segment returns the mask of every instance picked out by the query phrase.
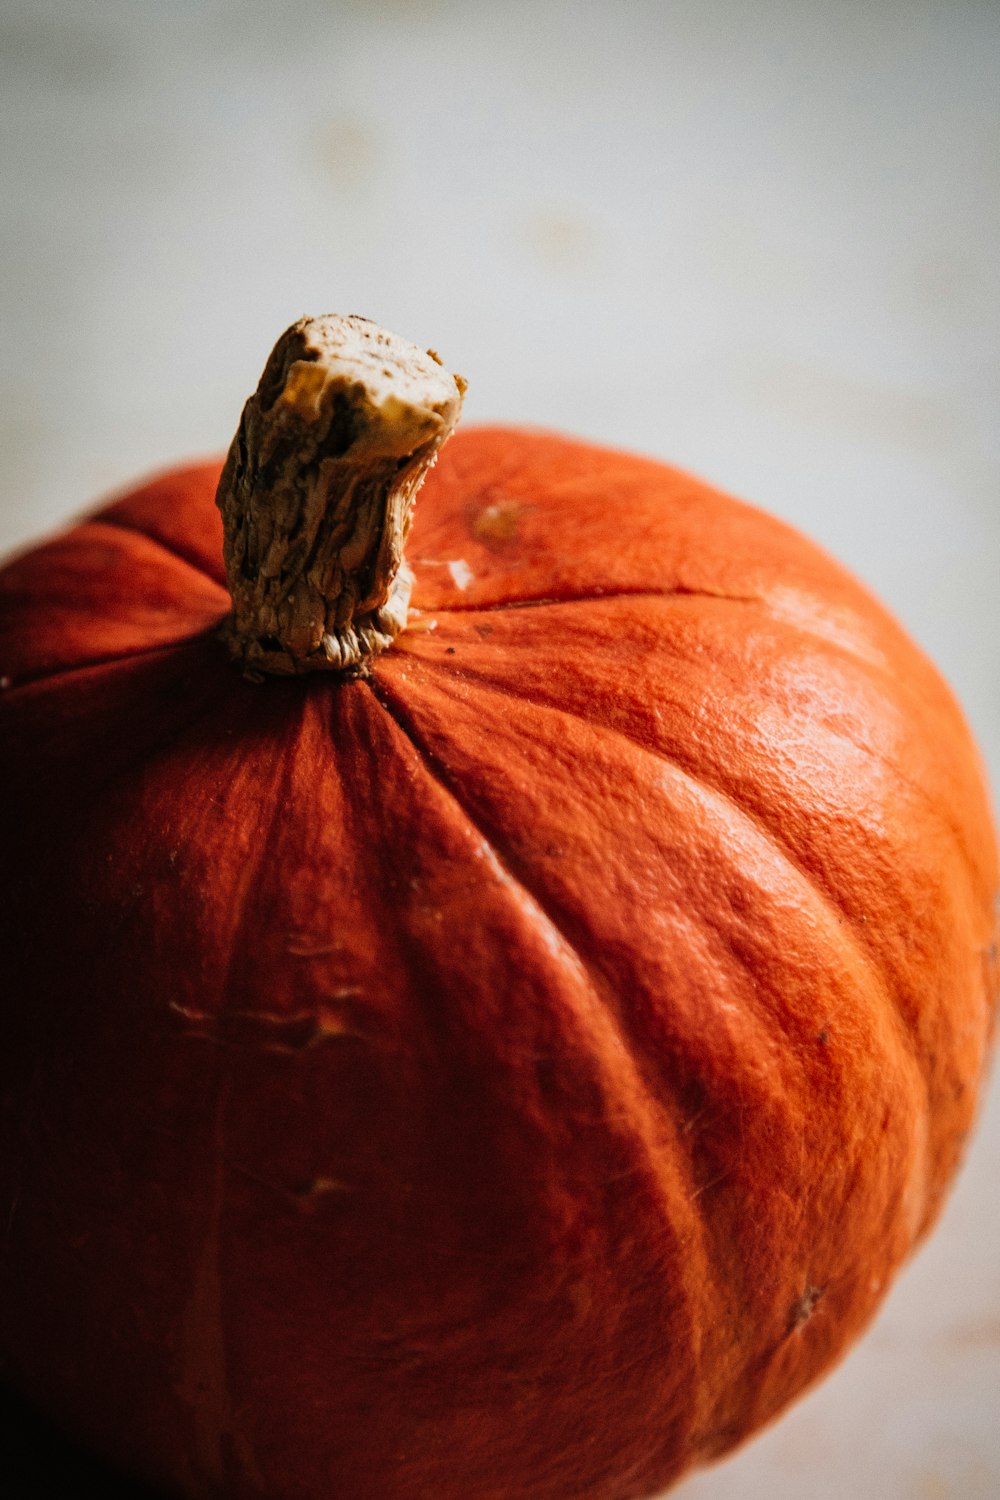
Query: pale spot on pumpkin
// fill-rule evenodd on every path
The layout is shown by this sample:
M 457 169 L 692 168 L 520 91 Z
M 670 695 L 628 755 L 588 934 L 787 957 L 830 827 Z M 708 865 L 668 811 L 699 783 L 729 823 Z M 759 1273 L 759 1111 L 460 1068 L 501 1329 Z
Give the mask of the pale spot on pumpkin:
M 459 590 L 465 591 L 473 580 L 475 576 L 468 564 L 462 559 L 448 561 L 447 567 L 454 583 Z
M 350 1185 L 340 1180 L 321 1176 L 316 1176 L 304 1183 L 293 1188 L 292 1192 L 302 1207 L 315 1207 L 318 1201 L 328 1197 L 353 1191 Z
M 520 502 L 510 499 L 492 501 L 481 509 L 473 521 L 472 534 L 477 541 L 492 549 L 504 548 L 517 540 L 520 520 L 526 508 Z

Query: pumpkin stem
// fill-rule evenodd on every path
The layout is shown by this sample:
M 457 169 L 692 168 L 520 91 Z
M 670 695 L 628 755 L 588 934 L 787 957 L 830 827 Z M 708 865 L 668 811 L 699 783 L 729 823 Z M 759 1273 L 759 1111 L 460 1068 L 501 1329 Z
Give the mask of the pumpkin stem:
M 216 499 L 223 518 L 225 567 L 233 606 L 225 630 L 233 654 L 248 672 L 290 674 L 320 669 L 358 673 L 404 629 L 413 577 L 402 556 L 416 492 L 459 417 L 466 382 L 444 370 L 437 357 L 357 316 L 328 316 L 298 321 L 283 334 L 272 351 L 255 394 L 247 402 L 222 473 Z

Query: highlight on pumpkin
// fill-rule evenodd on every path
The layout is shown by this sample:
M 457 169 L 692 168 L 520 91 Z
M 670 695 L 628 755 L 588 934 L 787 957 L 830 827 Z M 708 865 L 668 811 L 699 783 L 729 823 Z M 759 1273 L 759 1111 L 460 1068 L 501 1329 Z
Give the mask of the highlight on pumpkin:
M 233 607 L 226 629 L 232 652 L 248 672 L 287 674 L 316 670 L 359 673 L 404 630 L 413 578 L 403 556 L 416 492 L 458 420 L 466 382 L 446 371 L 437 356 L 357 315 L 303 318 L 286 330 L 271 352 L 255 394 L 247 401 L 218 485 L 217 502 L 223 518 L 225 566 Z

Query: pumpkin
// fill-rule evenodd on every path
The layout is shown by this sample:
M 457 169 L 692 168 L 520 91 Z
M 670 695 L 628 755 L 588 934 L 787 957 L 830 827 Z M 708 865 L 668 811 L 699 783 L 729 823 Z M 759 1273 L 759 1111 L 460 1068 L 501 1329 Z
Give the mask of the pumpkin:
M 981 766 L 955 700 L 927 660 L 857 581 L 789 527 L 661 464 L 540 432 L 486 428 L 456 436 L 411 501 L 458 416 L 463 386 L 429 356 L 357 318 L 295 324 L 276 346 L 225 463 L 177 469 L 131 491 L 0 572 L 3 818 L 0 1377 L 82 1442 L 166 1494 L 220 1500 L 626 1500 L 660 1491 L 691 1465 L 719 1457 L 769 1420 L 846 1350 L 939 1210 L 973 1118 L 996 1006 L 996 849 Z

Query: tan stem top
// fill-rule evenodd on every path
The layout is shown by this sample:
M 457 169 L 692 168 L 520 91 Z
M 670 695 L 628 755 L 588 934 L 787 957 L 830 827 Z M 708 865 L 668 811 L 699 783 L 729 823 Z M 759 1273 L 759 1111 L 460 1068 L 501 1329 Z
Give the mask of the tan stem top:
M 415 493 L 459 418 L 466 382 L 446 372 L 437 357 L 357 316 L 332 315 L 296 322 L 276 342 L 254 395 L 247 402 L 220 479 L 217 498 L 224 524 L 224 558 L 233 608 L 226 629 L 232 652 L 248 671 L 290 674 L 319 669 L 358 673 L 404 629 L 413 577 L 402 557 Z

